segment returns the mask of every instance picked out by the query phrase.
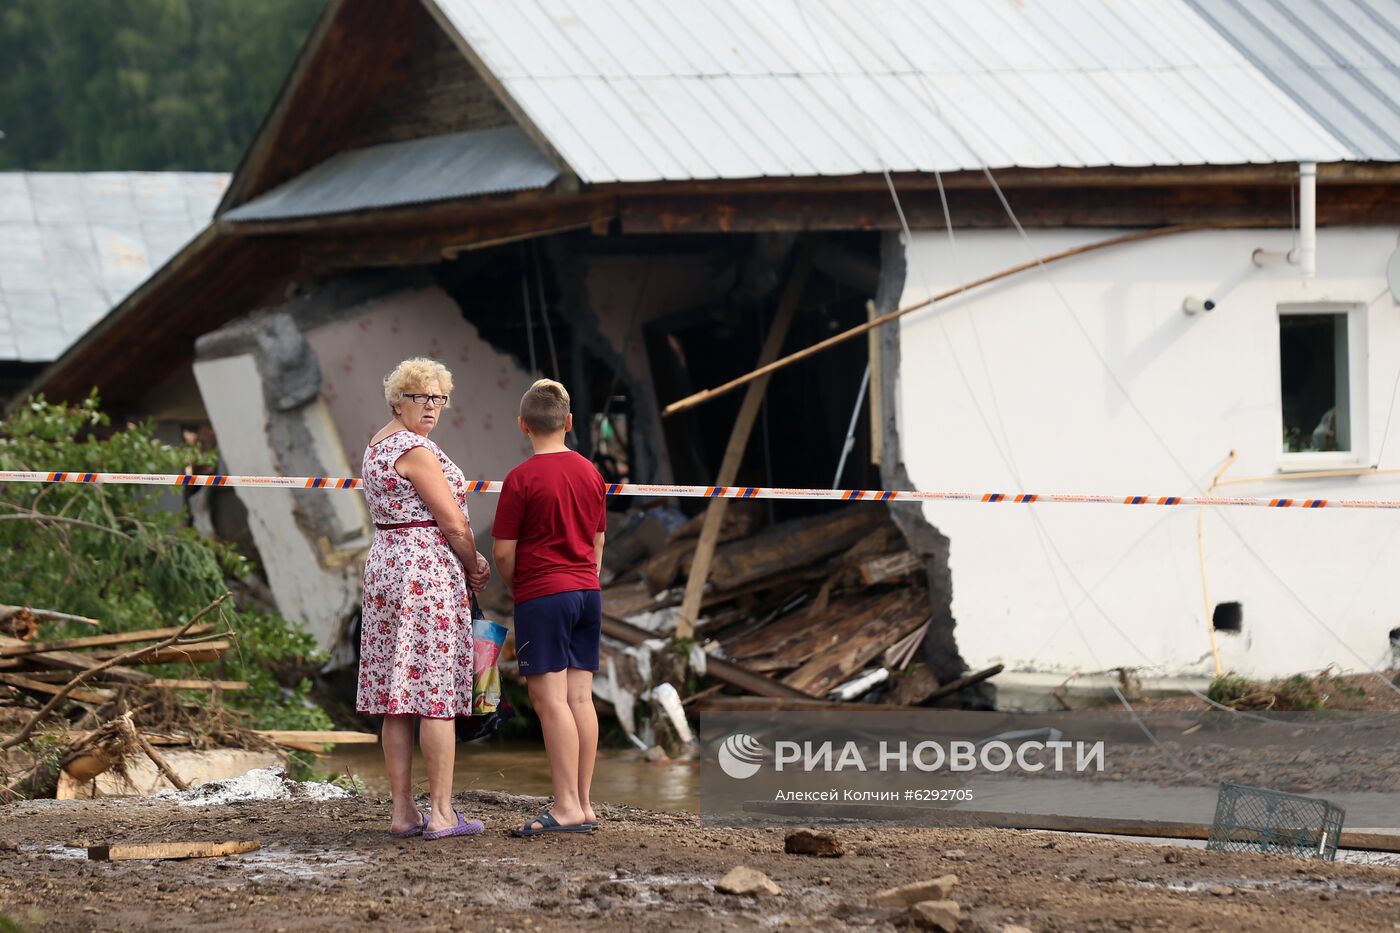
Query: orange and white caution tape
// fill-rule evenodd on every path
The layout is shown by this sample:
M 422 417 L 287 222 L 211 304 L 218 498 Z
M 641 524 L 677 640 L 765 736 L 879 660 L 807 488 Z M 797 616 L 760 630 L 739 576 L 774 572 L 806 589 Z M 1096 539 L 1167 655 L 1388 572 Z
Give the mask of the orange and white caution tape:
M 705 486 L 614 483 L 606 487 L 609 496 L 860 501 L 970 502 L 992 504 L 1025 504 L 1040 503 L 1148 506 L 1224 506 L 1309 509 L 1400 509 L 1400 499 L 1342 499 L 1080 494 L 814 489 L 741 486 Z M 357 478 L 248 476 L 185 474 L 123 474 L 117 473 L 0 471 L 0 482 L 60 482 L 90 484 L 350 490 L 363 489 L 363 482 Z M 479 480 L 468 483 L 470 493 L 500 493 L 502 482 Z

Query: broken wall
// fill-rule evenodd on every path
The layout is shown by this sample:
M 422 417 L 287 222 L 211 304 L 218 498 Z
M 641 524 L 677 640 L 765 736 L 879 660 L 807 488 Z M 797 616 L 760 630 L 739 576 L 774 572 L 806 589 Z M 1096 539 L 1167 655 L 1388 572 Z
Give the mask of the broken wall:
M 324 400 L 346 445 L 346 453 L 357 476 L 366 444 L 392 416 L 383 398 L 383 378 L 403 359 L 421 355 L 440 360 L 453 374 L 452 402 L 431 437 L 471 480 L 502 480 L 506 472 L 531 454 L 530 442 L 519 432 L 516 420 L 520 398 L 534 380 L 512 357 L 486 344 L 446 292 L 435 286 L 402 289 L 367 300 L 307 328 L 305 336 L 322 364 Z M 467 503 L 471 523 L 480 545 L 489 549 L 488 533 L 495 518 L 495 494 L 472 495 Z

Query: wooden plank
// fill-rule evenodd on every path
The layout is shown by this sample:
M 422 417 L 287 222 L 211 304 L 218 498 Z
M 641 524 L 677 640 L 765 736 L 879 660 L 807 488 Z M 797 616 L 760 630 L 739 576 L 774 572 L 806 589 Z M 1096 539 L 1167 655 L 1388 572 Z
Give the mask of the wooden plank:
M 965 688 L 981 682 L 999 673 L 1004 669 L 1004 665 L 999 663 L 983 670 L 963 676 L 940 686 L 934 691 L 926 696 L 921 702 L 931 702 L 953 694 Z
M 179 633 L 180 627 L 165 628 L 80 637 L 44 642 L 28 642 L 18 645 L 0 644 L 0 657 L 15 657 L 39 653 L 76 648 L 104 647 L 150 641 L 158 641 Z M 214 624 L 205 624 L 191 628 L 188 634 L 194 636 L 209 634 L 215 631 Z
M 127 663 L 139 665 L 149 665 L 169 663 L 194 663 L 218 660 L 230 648 L 230 641 L 220 639 L 205 642 L 191 643 L 179 643 L 161 648 L 144 651 L 130 659 Z M 105 660 L 115 656 L 118 652 L 94 651 L 91 656 L 100 660 Z M 46 654 L 39 657 L 51 657 Z
M 211 691 L 216 689 L 226 691 L 241 691 L 250 689 L 250 683 L 242 681 L 189 679 L 156 679 L 146 686 L 154 688 Z
M 53 695 L 58 694 L 62 688 L 59 686 L 32 679 L 18 674 L 0 673 L 0 682 L 23 689 Z M 69 697 L 79 702 L 100 705 L 113 700 L 117 694 L 113 691 L 94 688 L 89 690 L 75 689 L 68 693 Z
M 815 653 L 798 669 L 784 678 L 784 682 L 812 696 L 825 696 L 827 692 L 851 677 L 902 637 L 920 626 L 929 617 L 926 596 L 922 591 L 897 590 L 874 600 L 856 604 L 825 628 L 824 634 L 830 644 Z
M 65 651 L 51 651 L 26 659 L 26 662 L 76 671 L 85 671 L 98 666 L 99 662 L 107 659 L 98 657 L 94 654 L 83 655 Z M 144 684 L 153 679 L 152 675 L 122 666 L 114 666 L 103 670 L 104 675 L 110 679 L 131 684 Z M 21 641 L 4 636 L 0 636 L 0 647 L 12 647 L 27 644 Z M 11 659 L 11 663 L 24 663 Z
M 309 731 L 287 730 L 253 730 L 256 734 L 276 743 L 298 743 L 318 745 L 339 744 L 377 744 L 380 738 L 374 733 L 350 731 Z
M 88 859 L 98 861 L 143 860 L 161 860 L 221 857 L 248 853 L 260 849 L 260 843 L 256 840 L 205 842 L 172 842 L 137 844 L 117 844 L 88 846 Z
M 678 638 L 691 637 L 702 605 L 705 587 L 730 500 L 716 497 L 709 503 L 687 578 L 687 582 L 675 633 Z M 808 238 L 798 246 L 797 257 L 760 354 L 758 366 L 764 366 L 776 359 L 786 338 L 808 279 L 814 246 Z M 735 481 L 768 385 L 765 377 L 749 384 L 732 428 L 715 482 L 719 486 L 729 486 Z

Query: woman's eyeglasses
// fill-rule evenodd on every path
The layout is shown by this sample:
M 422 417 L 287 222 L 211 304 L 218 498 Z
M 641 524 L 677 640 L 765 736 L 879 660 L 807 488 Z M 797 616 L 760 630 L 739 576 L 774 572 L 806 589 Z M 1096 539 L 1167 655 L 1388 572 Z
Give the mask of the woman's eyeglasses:
M 430 401 L 438 408 L 446 407 L 449 401 L 449 396 L 445 395 L 441 395 L 417 393 L 404 393 L 403 397 L 417 404 L 426 406 Z

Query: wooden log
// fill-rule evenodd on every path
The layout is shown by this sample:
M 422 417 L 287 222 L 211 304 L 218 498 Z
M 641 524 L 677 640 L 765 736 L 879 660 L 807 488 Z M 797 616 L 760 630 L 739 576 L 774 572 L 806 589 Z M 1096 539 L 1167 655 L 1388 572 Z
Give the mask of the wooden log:
M 687 578 L 687 584 L 676 628 L 676 637 L 690 637 L 701 609 L 705 587 L 730 500 L 721 497 L 710 500 Z M 813 250 L 812 240 L 806 238 L 799 247 L 797 258 L 760 354 L 758 365 L 763 367 L 776 359 L 786 338 L 808 278 Z M 749 384 L 734 423 L 714 485 L 729 486 L 735 481 L 768 385 L 768 378 L 759 378 Z
M 207 842 L 176 842 L 137 844 L 116 844 L 88 846 L 88 859 L 98 861 L 143 860 L 162 860 L 219 857 L 249 853 L 260 849 L 260 843 L 255 840 Z
M 62 687 L 32 679 L 18 674 L 0 673 L 0 682 L 23 689 L 53 695 L 60 694 Z M 74 700 L 79 702 L 100 705 L 114 699 L 116 695 L 114 691 L 95 688 L 89 690 L 77 689 L 69 691 L 67 695 Z
M 715 557 L 710 569 L 710 579 L 717 591 L 726 591 L 820 561 L 851 548 L 887 521 L 887 507 L 874 503 L 848 505 L 837 511 L 797 521 L 782 523 L 754 537 L 724 546 Z
M 861 562 L 858 569 L 863 583 L 868 586 L 892 582 L 906 578 L 923 569 L 923 559 L 911 551 L 904 552 L 872 558 Z
M 106 647 L 150 641 L 158 641 L 180 632 L 179 626 L 156 629 L 78 637 L 47 642 L 27 642 L 17 645 L 10 644 L 0 645 L 0 657 L 16 657 L 59 650 Z M 194 636 L 209 634 L 215 630 L 215 625 L 207 624 L 191 628 L 187 634 Z
M 807 698 L 805 694 L 779 682 L 747 670 L 739 665 L 710 656 L 706 662 L 707 676 L 763 697 L 780 698 Z M 653 634 L 631 625 L 622 620 L 611 617 L 605 613 L 602 620 L 602 633 L 634 647 L 655 636 Z

